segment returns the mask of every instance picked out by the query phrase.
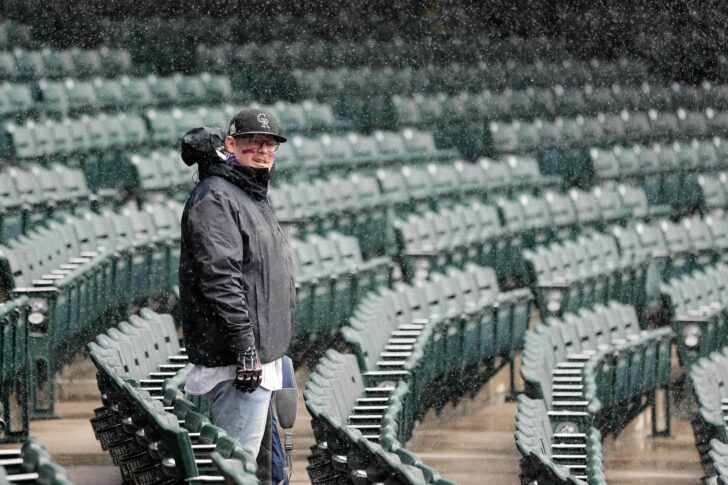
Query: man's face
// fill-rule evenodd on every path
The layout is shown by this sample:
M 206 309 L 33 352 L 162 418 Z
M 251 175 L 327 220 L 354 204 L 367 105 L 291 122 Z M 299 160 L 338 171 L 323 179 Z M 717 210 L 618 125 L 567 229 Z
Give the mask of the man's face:
M 235 156 L 241 165 L 257 168 L 267 168 L 270 172 L 275 160 L 275 149 L 278 144 L 273 136 L 267 135 L 253 135 L 249 136 L 239 137 L 226 136 L 225 141 L 225 146 L 227 151 Z

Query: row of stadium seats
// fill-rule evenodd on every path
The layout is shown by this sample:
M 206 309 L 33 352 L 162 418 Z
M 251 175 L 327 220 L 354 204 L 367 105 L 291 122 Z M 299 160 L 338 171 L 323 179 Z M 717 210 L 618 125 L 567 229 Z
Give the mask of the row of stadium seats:
M 98 49 L 83 49 L 77 48 L 63 49 L 44 48 L 40 50 L 28 50 L 20 48 L 0 52 L 0 79 L 10 81 L 31 81 L 71 77 L 80 79 L 95 76 L 113 77 L 125 74 L 135 74 L 130 53 L 124 49 L 110 49 L 104 46 Z
M 73 214 L 80 210 L 90 209 L 91 194 L 87 186 L 83 172 L 79 169 L 74 169 L 58 164 L 52 164 L 47 168 L 37 165 L 29 165 L 21 169 L 13 167 L 0 171 L 0 244 L 4 244 L 38 226 L 46 225 L 53 220 L 68 214 Z
M 347 326 L 342 329 L 343 340 L 353 349 L 366 380 L 381 381 L 407 379 L 412 397 L 410 414 L 413 420 L 422 417 L 428 408 L 434 406 L 439 409 L 449 400 L 471 391 L 493 375 L 496 369 L 510 361 L 514 351 L 520 348 L 530 319 L 532 297 L 527 288 L 501 292 L 493 268 L 469 264 L 462 269 L 450 268 L 414 285 L 398 284 L 391 290 L 383 290 L 368 297 L 362 302 Z
M 257 483 L 255 459 L 247 454 L 238 442 L 231 438 L 220 428 L 211 424 L 207 416 L 198 412 L 192 403 L 182 398 L 169 402 L 164 401 L 164 380 L 187 368 L 187 357 L 180 347 L 172 315 L 161 315 L 145 308 L 105 334 L 98 335 L 95 341 L 88 344 L 92 360 L 98 369 L 97 380 L 102 397 L 103 407 L 97 409 L 91 421 L 94 432 L 103 449 L 108 451 L 114 464 L 118 466 L 125 481 L 136 483 L 155 483 L 161 481 L 200 481 L 219 476 L 210 454 L 216 451 L 222 458 L 239 461 L 238 474 L 245 483 Z
M 289 355 L 297 363 L 302 361 L 302 354 L 311 349 L 323 347 L 338 331 L 341 325 L 351 317 L 358 302 L 368 294 L 378 289 L 391 287 L 392 261 L 386 257 L 363 260 L 357 239 L 334 232 L 328 232 L 324 236 L 310 235 L 305 239 L 291 239 L 290 244 L 293 255 L 294 273 L 296 281 L 297 306 L 296 325 L 294 339 Z
M 589 192 L 572 189 L 566 193 L 547 191 L 542 195 L 531 196 L 523 193 L 511 198 L 497 197 L 484 203 L 476 199 L 449 204 L 439 201 L 440 208 L 434 211 L 425 208 L 408 215 L 403 213 L 392 222 L 398 257 L 406 280 L 415 279 L 431 270 L 448 265 L 460 265 L 469 261 L 495 267 L 502 281 L 513 280 L 520 286 L 529 282 L 521 251 L 557 241 L 564 242 L 595 229 L 602 230 L 613 224 L 639 221 L 650 218 L 656 212 L 648 207 L 643 190 L 627 186 L 612 187 L 604 186 Z
M 728 306 L 728 296 L 726 288 L 728 281 L 728 267 L 723 263 L 724 255 L 719 265 L 708 267 L 675 277 L 665 283 L 661 287 L 662 298 L 665 309 L 666 324 L 670 325 L 675 331 L 678 356 L 682 365 L 687 369 L 692 368 L 694 363 L 702 357 L 708 357 L 713 351 L 719 351 L 728 344 L 728 322 L 725 317 L 725 310 Z
M 18 483 L 33 485 L 73 485 L 67 471 L 55 462 L 42 443 L 36 438 L 29 437 L 24 440 L 21 449 L 0 449 L 0 483 L 8 485 Z
M 728 402 L 728 389 L 726 385 L 728 365 L 728 348 L 724 347 L 717 351 L 706 354 L 695 362 L 689 369 L 689 382 L 695 399 L 694 405 L 690 410 L 690 418 L 696 446 L 704 473 L 705 483 L 712 483 L 723 484 L 728 483 L 728 469 L 726 461 L 728 454 L 728 431 L 726 427 L 726 406 Z M 708 481 L 712 477 L 718 477 L 718 481 Z
M 365 387 L 365 383 L 354 356 L 329 349 L 309 376 L 304 393 L 307 408 L 312 418 L 312 426 L 317 443 L 313 446 L 307 470 L 311 483 L 316 485 L 333 482 L 358 483 L 363 484 L 384 483 L 401 485 L 428 484 L 447 485 L 453 483 L 441 478 L 437 471 L 425 465 L 413 454 L 401 447 L 394 451 L 388 451 L 381 445 L 370 439 L 359 430 L 366 425 L 360 424 L 353 428 L 345 424 L 350 418 L 350 413 L 358 407 L 388 407 L 370 405 L 369 403 L 387 403 L 393 401 L 395 388 L 391 385 Z M 366 418 L 366 414 L 360 414 L 360 418 Z
M 282 147 L 276 161 L 276 176 L 284 178 L 284 182 L 275 184 L 273 194 L 280 190 L 287 191 L 290 184 L 318 185 L 334 172 L 343 178 L 348 171 L 353 183 L 357 184 L 375 177 L 384 196 L 399 209 L 408 211 L 421 206 L 436 205 L 437 200 L 527 191 L 539 191 L 560 185 L 561 179 L 555 176 L 547 177 L 540 174 L 537 159 L 525 156 L 511 156 L 501 161 L 482 158 L 475 164 L 456 160 L 449 163 L 448 151 L 430 148 L 432 139 L 428 133 L 413 131 L 409 141 L 405 143 L 410 133 L 405 129 L 402 134 L 383 132 L 381 136 L 367 137 L 356 134 L 339 137 L 322 136 L 321 143 L 325 146 L 320 164 L 316 165 L 305 160 L 291 160 Z M 116 171 L 128 177 L 117 181 L 106 179 L 106 184 L 113 183 L 138 193 L 141 198 L 156 194 L 177 197 L 192 184 L 192 171 L 179 162 L 179 153 L 171 149 L 136 153 L 118 162 Z M 281 200 L 279 209 L 285 212 L 285 219 L 297 219 L 292 213 L 305 214 L 315 209 L 306 207 L 311 201 L 301 202 L 301 196 L 297 195 L 293 199 Z M 621 195 L 626 201 L 631 195 L 628 191 Z M 320 178 L 310 181 L 312 174 L 317 174 Z M 428 162 L 442 157 L 438 163 Z
M 350 132 L 342 135 L 325 134 L 314 137 L 293 136 L 290 142 L 282 145 L 276 155 L 276 163 L 277 173 L 282 173 L 294 177 L 298 174 L 308 177 L 312 175 L 329 173 L 333 170 L 339 171 L 365 168 L 388 167 L 401 164 L 449 161 L 459 157 L 457 150 L 438 149 L 433 133 L 406 128 L 400 131 L 376 131 L 370 135 Z
M 636 63 L 592 60 L 591 62 L 579 61 L 568 61 L 564 62 L 546 61 L 527 64 L 512 62 L 500 62 L 469 64 L 452 63 L 444 65 L 428 65 L 398 68 L 386 67 L 344 67 L 335 69 L 295 70 L 291 74 L 294 83 L 290 88 L 294 93 L 309 98 L 329 101 L 350 96 L 355 93 L 360 97 L 375 96 L 385 93 L 403 95 L 414 93 L 440 93 L 479 92 L 485 89 L 524 89 L 528 87 L 569 86 L 582 86 L 589 84 L 596 86 L 609 86 L 616 83 L 645 82 L 650 81 L 650 76 L 644 66 Z M 225 73 L 237 68 L 236 63 L 232 62 L 220 71 Z M 629 71 L 622 75 L 621 70 Z
M 30 394 L 32 402 L 31 417 L 52 416 L 54 407 L 53 373 L 65 359 L 76 350 L 87 333 L 105 322 L 102 316 L 117 308 L 123 308 L 132 303 L 166 296 L 177 283 L 181 204 L 149 205 L 143 210 L 125 210 L 120 213 L 105 211 L 100 214 L 88 213 L 66 217 L 43 228 L 38 228 L 0 247 L 0 291 L 12 298 L 29 297 L 29 326 L 28 355 L 31 371 Z
M 579 148 L 601 147 L 621 144 L 644 143 L 652 141 L 679 141 L 723 135 L 728 128 L 728 112 L 708 110 L 702 112 L 679 109 L 675 112 L 667 111 L 632 112 L 623 111 L 619 114 L 603 114 L 593 117 L 559 118 L 553 121 L 538 120 L 531 122 L 514 121 L 510 123 L 490 122 L 487 129 L 488 142 L 495 153 L 522 153 Z M 577 173 L 582 168 L 578 165 L 568 167 Z
M 551 315 L 559 316 L 566 312 L 612 299 L 633 303 L 642 317 L 643 311 L 651 315 L 661 303 L 659 284 L 673 277 L 722 260 L 728 250 L 728 219 L 717 215 L 703 218 L 691 217 L 675 222 L 660 220 L 651 223 L 633 222 L 625 227 L 613 226 L 604 234 L 597 234 L 562 243 L 558 242 L 525 252 L 523 256 L 528 263 L 529 280 L 543 317 Z
M 582 236 L 572 241 L 556 242 L 547 246 L 540 246 L 534 250 L 524 251 L 523 257 L 526 262 L 531 288 L 535 295 L 538 308 L 543 319 L 549 316 L 560 316 L 567 312 L 573 312 L 582 307 L 590 308 L 599 303 L 605 304 L 611 300 L 633 304 L 641 315 L 644 308 L 649 258 L 647 254 L 620 254 L 616 239 L 611 235 L 595 233 Z
M 4 129 L 4 139 L 0 156 L 17 160 L 45 158 L 57 159 L 92 152 L 106 152 L 120 149 L 125 151 L 141 145 L 164 146 L 176 145 L 183 134 L 193 127 L 202 125 L 225 127 L 238 110 L 233 105 L 211 105 L 206 107 L 179 109 L 148 110 L 141 114 L 130 113 L 86 115 L 76 118 L 65 118 L 60 120 L 28 121 L 22 124 L 8 123 Z M 272 106 L 260 106 L 276 115 L 291 133 L 305 133 L 326 130 L 332 132 L 345 128 L 346 122 L 334 118 L 330 106 L 317 103 L 305 102 L 301 104 L 278 103 Z
M 523 478 L 533 483 L 546 483 L 556 485 L 606 485 L 604 466 L 604 453 L 601 442 L 601 434 L 597 428 L 591 427 L 578 431 L 572 426 L 562 426 L 558 429 L 553 428 L 546 405 L 542 399 L 532 399 L 521 393 L 518 397 L 518 405 L 516 419 L 515 444 L 521 456 L 519 463 Z M 565 445 L 571 445 L 571 448 L 551 449 L 555 440 L 563 441 Z
M 617 433 L 648 406 L 652 407 L 653 435 L 670 435 L 669 399 L 672 330 L 666 327 L 650 331 L 641 329 L 634 307 L 611 302 L 607 306 L 598 305 L 594 311 L 586 310 L 568 314 L 560 321 L 551 318 L 527 334 L 522 359 L 521 373 L 526 383 L 526 393 L 532 399 L 539 400 L 542 404 L 521 400 L 517 417 L 516 442 L 525 459 L 526 468 L 524 474 L 533 473 L 532 467 L 546 469 L 535 474 L 560 475 L 565 469 L 573 476 L 589 483 L 604 483 L 603 465 L 595 467 L 589 456 L 587 437 L 593 426 L 603 434 Z M 656 392 L 659 388 L 665 391 L 665 428 L 658 431 L 656 420 Z M 534 430 L 520 424 L 533 419 L 548 427 Z M 553 483 L 572 483 L 563 477 Z M 545 454 L 537 461 L 533 459 L 540 451 Z M 540 416 L 528 415 L 536 410 Z
M 0 92 L 0 115 L 10 115 L 22 118 L 28 118 L 36 115 L 56 118 L 83 113 L 97 113 L 103 111 L 141 110 L 150 108 L 175 107 L 190 105 L 206 105 L 231 102 L 235 99 L 245 98 L 238 92 L 233 93 L 229 77 L 207 73 L 191 76 L 178 74 L 161 78 L 154 75 L 139 77 L 92 78 L 88 80 L 67 78 L 63 80 L 42 80 L 35 84 L 5 84 Z
M 307 469 L 313 483 L 322 483 L 338 476 L 345 480 L 360 478 L 363 483 L 380 482 L 388 475 L 396 476 L 397 483 L 444 483 L 437 471 L 425 465 L 402 445 L 409 438 L 415 421 L 421 418 L 429 407 L 441 408 L 447 400 L 453 400 L 479 386 L 510 360 L 514 349 L 520 347 L 530 316 L 530 294 L 526 289 L 500 293 L 493 269 L 471 265 L 464 270 L 450 269 L 417 286 L 403 285 L 370 294 L 359 306 L 354 318 L 342 330 L 344 341 L 353 349 L 354 355 L 345 355 L 329 350 L 309 378 L 304 394 L 318 445 Z M 380 449 L 371 442 L 379 442 L 390 455 L 377 467 L 361 465 L 376 463 L 371 451 Z
M 373 39 L 363 40 L 313 40 L 309 42 L 293 43 L 281 40 L 265 42 L 250 42 L 243 44 L 219 43 L 198 45 L 196 50 L 197 64 L 201 66 L 214 63 L 215 69 L 222 70 L 232 62 L 243 61 L 256 65 L 275 66 L 289 68 L 328 68 L 366 66 L 417 66 L 455 62 L 470 64 L 482 62 L 497 62 L 508 59 L 514 62 L 533 63 L 567 57 L 560 40 L 543 37 L 525 38 L 512 37 L 507 39 L 487 36 L 464 40 L 460 38 L 424 38 L 415 43 L 398 38 L 385 41 Z M 621 58 L 619 65 L 638 64 L 630 69 L 623 68 L 618 72 L 623 76 L 632 72 L 647 72 L 645 67 L 631 59 Z
M 728 86 L 705 84 L 697 86 L 676 83 L 670 86 L 651 85 L 646 83 L 639 86 L 620 85 L 602 86 L 565 87 L 560 86 L 514 90 L 509 88 L 498 92 L 485 91 L 472 93 L 464 91 L 450 95 L 442 93 L 433 95 L 391 96 L 391 107 L 398 126 L 436 127 L 446 123 L 484 119 L 489 121 L 517 119 L 522 120 L 578 116 L 595 116 L 599 113 L 618 113 L 624 110 L 631 111 L 668 111 L 682 108 L 688 110 L 703 110 L 708 108 L 723 110 L 728 107 Z

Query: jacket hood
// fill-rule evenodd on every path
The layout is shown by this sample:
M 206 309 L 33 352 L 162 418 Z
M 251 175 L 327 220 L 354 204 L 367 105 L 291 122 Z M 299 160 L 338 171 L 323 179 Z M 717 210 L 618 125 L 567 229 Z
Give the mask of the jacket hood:
M 230 160 L 223 153 L 225 133 L 222 129 L 215 127 L 198 127 L 187 132 L 181 139 L 181 155 L 184 163 L 189 166 L 198 164 L 200 181 L 210 176 L 218 176 L 227 180 L 240 188 L 257 200 L 262 200 L 267 196 L 273 171 L 262 168 L 247 167 Z
M 219 128 L 198 127 L 191 130 L 184 134 L 180 140 L 181 144 L 181 154 L 183 162 L 189 166 L 196 164 L 202 165 L 206 162 L 213 162 L 220 159 L 216 151 L 224 146 L 224 141 L 225 135 L 223 130 Z

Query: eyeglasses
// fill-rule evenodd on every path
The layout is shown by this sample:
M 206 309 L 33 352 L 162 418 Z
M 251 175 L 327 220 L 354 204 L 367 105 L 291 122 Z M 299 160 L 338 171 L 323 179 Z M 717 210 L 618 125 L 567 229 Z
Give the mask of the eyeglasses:
M 245 142 L 245 143 L 258 149 L 262 148 L 265 144 L 266 149 L 276 152 L 280 144 L 278 141 L 268 139 L 262 136 L 251 136 L 249 137 L 241 137 Z

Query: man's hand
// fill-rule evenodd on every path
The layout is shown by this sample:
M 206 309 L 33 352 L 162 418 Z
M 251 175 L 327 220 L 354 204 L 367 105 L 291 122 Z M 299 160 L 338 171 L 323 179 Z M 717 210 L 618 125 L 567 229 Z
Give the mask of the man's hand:
M 237 356 L 237 363 L 236 376 L 233 381 L 233 385 L 242 392 L 246 392 L 253 393 L 258 387 L 262 380 L 262 367 L 255 347 L 250 347 Z

